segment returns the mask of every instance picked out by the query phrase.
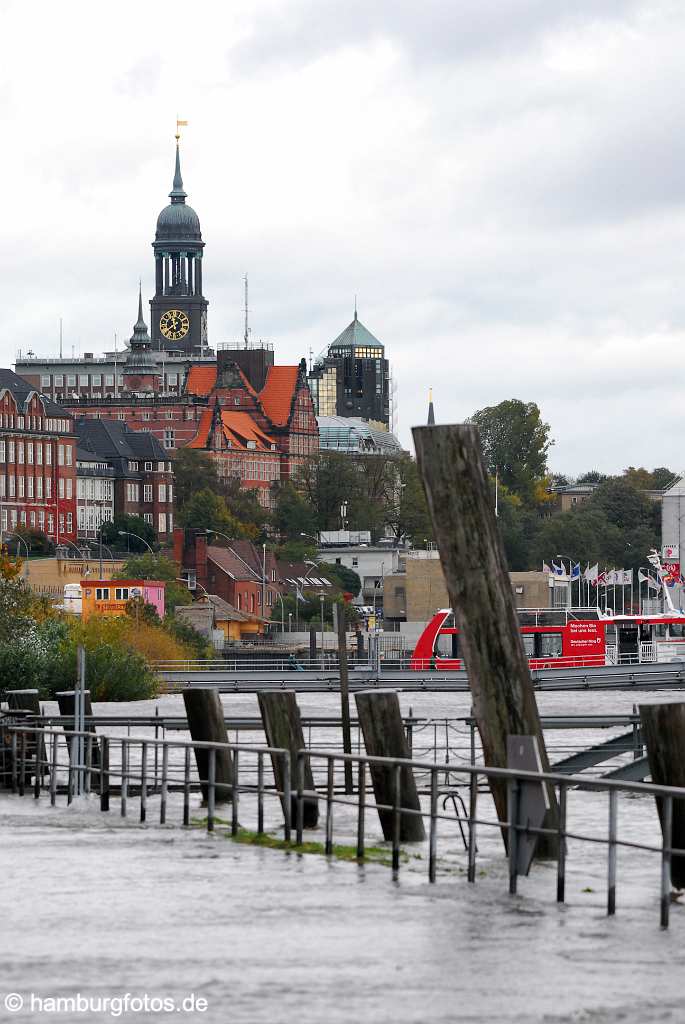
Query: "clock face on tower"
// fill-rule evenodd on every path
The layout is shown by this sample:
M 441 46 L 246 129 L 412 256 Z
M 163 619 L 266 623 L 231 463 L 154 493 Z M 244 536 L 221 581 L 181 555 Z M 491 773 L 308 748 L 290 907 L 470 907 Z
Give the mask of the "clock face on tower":
M 163 313 L 160 319 L 160 330 L 162 334 L 166 339 L 176 341 L 182 339 L 188 333 L 190 325 L 189 317 L 184 311 L 173 309 Z

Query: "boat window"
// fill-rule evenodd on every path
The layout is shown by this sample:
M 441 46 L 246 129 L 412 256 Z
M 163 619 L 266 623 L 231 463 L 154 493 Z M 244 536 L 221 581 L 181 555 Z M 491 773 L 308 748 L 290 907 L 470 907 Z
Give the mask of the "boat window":
M 669 626 L 669 634 L 671 638 L 677 638 L 682 639 L 685 634 L 683 624 L 675 623 L 671 623 Z
M 524 633 L 522 637 L 525 653 L 528 658 L 533 658 L 535 655 L 535 634 L 531 633 Z
M 448 658 L 454 658 L 458 657 L 457 650 L 457 644 L 458 638 L 457 634 L 448 634 L 440 633 L 437 638 L 436 645 L 436 653 L 439 657 Z
M 662 638 L 666 637 L 667 633 L 667 628 L 665 624 L 661 623 L 653 625 L 655 638 Z
M 560 657 L 562 653 L 562 637 L 561 633 L 544 633 L 539 634 L 540 640 L 540 657 Z

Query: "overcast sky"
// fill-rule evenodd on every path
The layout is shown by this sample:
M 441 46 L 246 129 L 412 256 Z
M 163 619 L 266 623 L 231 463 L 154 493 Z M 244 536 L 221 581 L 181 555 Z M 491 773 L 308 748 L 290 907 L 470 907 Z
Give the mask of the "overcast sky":
M 274 342 L 279 363 L 321 351 L 350 321 L 356 292 L 360 319 L 386 346 L 398 386 L 399 436 L 409 446 L 411 425 L 425 421 L 428 387 L 433 386 L 438 422 L 461 421 L 476 409 L 511 397 L 538 402 L 555 438 L 551 466 L 572 473 L 592 468 L 618 472 L 629 464 L 683 468 L 685 295 L 685 108 L 683 102 L 685 7 L 681 0 L 369 0 L 203 3 L 33 3 L 1 1 L 0 117 L 3 207 L 0 324 L 1 364 L 12 365 L 18 350 L 57 354 L 59 316 L 64 320 L 65 351 L 100 351 L 132 333 L 139 275 L 146 299 L 152 296 L 154 223 L 171 187 L 175 114 L 190 121 L 182 140 L 182 170 L 189 202 L 199 214 L 206 244 L 204 270 L 211 344 L 234 340 L 242 335 L 242 274 L 249 271 L 252 336 Z

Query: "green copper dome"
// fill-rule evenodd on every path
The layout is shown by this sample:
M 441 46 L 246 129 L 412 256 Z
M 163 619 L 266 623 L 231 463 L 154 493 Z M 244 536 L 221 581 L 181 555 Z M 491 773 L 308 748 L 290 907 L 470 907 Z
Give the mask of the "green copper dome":
M 184 190 L 180 167 L 180 160 L 179 147 L 177 142 L 175 170 L 172 191 L 168 194 L 172 202 L 160 212 L 157 221 L 155 241 L 201 241 L 201 231 L 199 218 L 195 211 L 185 203 L 187 194 Z

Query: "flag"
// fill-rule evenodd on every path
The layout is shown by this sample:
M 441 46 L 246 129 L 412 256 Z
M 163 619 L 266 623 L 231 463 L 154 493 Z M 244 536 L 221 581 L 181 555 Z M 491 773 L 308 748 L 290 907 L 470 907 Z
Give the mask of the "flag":
M 647 587 L 657 591 L 657 592 L 661 590 L 661 583 L 652 577 L 647 573 L 642 572 L 642 570 L 638 570 L 638 584 L 646 583 Z
M 596 586 L 607 586 L 607 572 L 598 572 L 596 579 L 592 581 Z
M 593 567 L 587 567 L 584 573 L 584 577 L 587 582 L 595 584 L 597 583 L 599 572 L 599 567 L 597 562 Z
M 633 581 L 633 569 L 629 570 L 623 570 L 622 573 L 623 578 L 622 581 L 623 585 L 631 585 L 632 587 Z
M 653 551 L 647 556 L 648 561 L 654 566 L 660 570 L 661 566 L 660 558 L 658 554 L 655 550 L 651 550 Z
M 542 568 L 542 572 L 545 573 L 551 574 L 552 573 L 552 569 L 551 568 L 547 563 L 543 561 Z
M 559 576 L 565 576 L 565 570 L 563 565 L 558 565 L 552 561 L 551 565 L 552 573 Z
M 580 579 L 581 574 L 581 570 L 580 563 L 576 563 L 572 568 L 571 575 L 571 580 Z
M 188 126 L 188 122 L 187 120 L 183 120 L 177 119 L 176 123 L 177 127 L 184 126 Z

